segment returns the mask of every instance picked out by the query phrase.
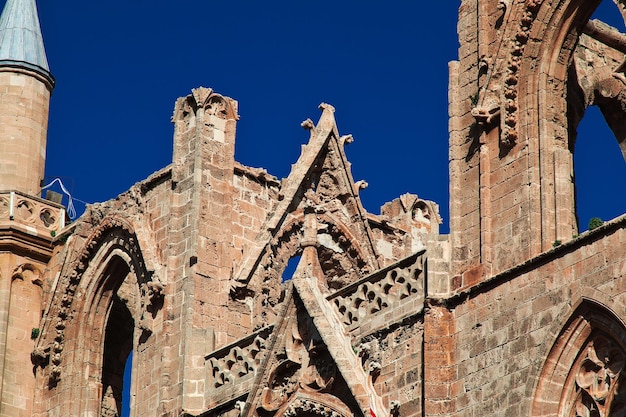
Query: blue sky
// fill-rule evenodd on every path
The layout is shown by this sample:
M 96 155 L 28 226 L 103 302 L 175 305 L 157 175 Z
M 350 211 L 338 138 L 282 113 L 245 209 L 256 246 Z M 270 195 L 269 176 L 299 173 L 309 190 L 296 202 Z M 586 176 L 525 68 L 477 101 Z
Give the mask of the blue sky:
M 241 118 L 237 131 L 236 159 L 247 165 L 264 168 L 280 178 L 287 176 L 309 134 L 300 127 L 301 120 L 319 118 L 318 104 L 325 101 L 336 107 L 336 117 L 341 134 L 353 133 L 356 141 L 347 148 L 355 180 L 365 179 L 370 185 L 361 195 L 367 210 L 378 214 L 380 205 L 408 191 L 438 203 L 444 220 L 443 231 L 448 231 L 448 160 L 447 105 L 448 62 L 457 58 L 456 22 L 458 2 L 363 1 L 271 2 L 142 1 L 89 2 L 70 0 L 62 2 L 39 2 L 40 18 L 51 70 L 58 82 L 51 103 L 46 176 L 61 177 L 76 198 L 89 202 L 109 200 L 171 161 L 173 129 L 170 120 L 176 98 L 188 94 L 192 88 L 203 85 L 238 100 Z M 589 192 L 579 185 L 579 198 L 597 202 L 597 193 L 614 196 L 623 190 L 623 184 L 589 179 Z M 624 178 L 626 167 L 609 130 L 606 152 L 618 157 L 611 164 L 600 163 L 612 178 Z M 589 212 L 607 219 L 624 212 L 626 200 L 617 196 L 618 202 L 589 208 Z M 605 0 L 599 13 L 623 27 L 623 23 L 613 4 Z M 594 121 L 589 129 L 594 139 L 599 132 Z M 602 153 L 595 139 L 590 142 L 595 154 Z M 601 168 L 591 160 L 591 173 Z

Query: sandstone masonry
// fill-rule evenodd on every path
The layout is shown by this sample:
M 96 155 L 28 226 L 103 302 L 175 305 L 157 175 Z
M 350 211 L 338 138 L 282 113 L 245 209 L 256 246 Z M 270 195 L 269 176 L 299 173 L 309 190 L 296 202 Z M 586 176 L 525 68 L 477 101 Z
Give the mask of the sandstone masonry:
M 233 159 L 239 103 L 204 86 L 177 100 L 174 111 L 173 162 L 111 201 L 89 206 L 82 217 L 68 225 L 63 206 L 38 197 L 43 168 L 49 94 L 55 83 L 47 67 L 33 0 L 11 0 L 2 17 L 15 23 L 1 29 L 36 34 L 24 48 L 35 53 L 13 57 L 0 39 L 0 358 L 0 414 L 4 416 L 120 416 L 124 386 L 130 385 L 132 416 L 276 417 L 425 416 L 621 416 L 626 408 L 626 256 L 626 215 L 580 234 L 575 214 L 572 152 L 578 123 L 588 105 L 599 106 L 626 156 L 624 116 L 626 36 L 601 22 L 588 20 L 599 1 L 567 0 L 462 0 L 459 10 L 459 60 L 449 64 L 451 233 L 440 235 L 438 204 L 408 193 L 383 205 L 379 214 L 367 213 L 358 196 L 365 183 L 354 181 L 344 149 L 354 139 L 339 132 L 332 105 L 321 103 L 318 122 L 308 119 L 301 124 L 311 135 L 287 178 L 280 180 L 263 169 L 244 166 Z M 132 351 L 131 381 L 124 381 L 124 365 Z M 17 18 L 29 13 L 36 18 L 24 22 Z

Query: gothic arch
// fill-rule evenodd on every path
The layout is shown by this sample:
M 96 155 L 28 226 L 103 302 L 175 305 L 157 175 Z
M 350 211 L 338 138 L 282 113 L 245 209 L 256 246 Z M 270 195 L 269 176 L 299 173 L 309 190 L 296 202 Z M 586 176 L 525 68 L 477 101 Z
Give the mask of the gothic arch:
M 539 253 L 550 248 L 555 240 L 567 240 L 578 233 L 575 205 L 575 189 L 573 181 L 573 158 L 568 127 L 568 100 L 567 95 L 568 73 L 580 35 L 601 0 L 526 0 L 515 10 L 517 26 L 509 27 L 505 39 L 511 39 L 503 76 L 502 143 L 511 149 L 515 143 L 524 143 L 528 145 L 514 152 L 524 152 L 528 155 L 529 179 L 530 223 L 541 226 L 533 229 L 533 253 Z
M 624 407 L 626 398 L 625 384 L 621 383 L 623 367 L 626 362 L 626 326 L 620 318 L 603 304 L 591 299 L 582 299 L 559 333 L 547 356 L 540 373 L 533 399 L 531 416 L 536 417 L 557 416 L 561 417 L 588 416 L 595 416 L 593 409 L 601 409 L 607 415 Z
M 59 384 L 72 391 L 75 399 L 69 408 L 75 413 L 101 413 L 106 408 L 119 410 L 121 399 L 121 384 L 125 359 L 133 348 L 150 336 L 153 317 L 162 304 L 162 285 L 154 274 L 147 268 L 134 230 L 128 222 L 118 218 L 106 218 L 85 242 L 82 250 L 62 276 L 62 284 L 57 287 L 52 304 L 54 309 L 33 356 L 34 361 L 47 370 L 49 389 L 53 389 Z
M 283 301 L 283 289 L 281 285 L 281 276 L 291 258 L 301 255 L 302 251 L 300 243 L 303 237 L 304 219 L 303 211 L 293 212 L 290 217 L 281 227 L 275 238 L 268 243 L 267 249 L 257 265 L 251 279 L 246 288 L 246 293 L 256 298 L 253 316 L 264 321 L 258 325 L 266 325 L 273 322 L 272 310 Z M 329 288 L 337 289 L 356 281 L 362 276 L 372 272 L 372 266 L 367 263 L 368 256 L 350 227 L 328 213 L 321 213 L 316 215 L 318 227 L 317 244 L 318 256 L 325 273 Z
M 584 54 L 576 53 L 568 73 L 567 105 L 569 140 L 569 147 L 573 150 L 577 137 L 577 127 L 588 107 L 596 105 L 601 112 L 608 126 L 611 130 L 621 150 L 623 158 L 626 159 L 626 123 L 624 119 L 624 111 L 626 107 L 626 77 L 615 72 L 619 65 L 623 63 L 623 53 L 619 53 L 621 61 L 616 61 L 614 57 L 607 56 L 601 51 L 591 51 L 584 49 Z

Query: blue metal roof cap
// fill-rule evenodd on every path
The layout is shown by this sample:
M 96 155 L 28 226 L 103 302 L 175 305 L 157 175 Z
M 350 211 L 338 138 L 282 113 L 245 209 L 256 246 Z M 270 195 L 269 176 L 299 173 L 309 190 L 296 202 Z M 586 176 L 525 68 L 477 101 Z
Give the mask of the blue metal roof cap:
M 0 17 L 0 66 L 19 67 L 27 68 L 37 72 L 54 82 L 50 72 L 44 46 L 35 0 L 7 0 L 4 8 Z

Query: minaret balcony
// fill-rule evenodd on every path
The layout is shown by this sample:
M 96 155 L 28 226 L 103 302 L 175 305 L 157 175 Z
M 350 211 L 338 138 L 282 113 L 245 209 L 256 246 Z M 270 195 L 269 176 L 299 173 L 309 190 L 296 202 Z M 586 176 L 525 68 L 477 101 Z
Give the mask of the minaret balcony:
M 62 205 L 40 198 L 28 195 L 18 191 L 0 191 L 0 250 L 5 250 L 11 247 L 15 249 L 21 248 L 29 252 L 30 256 L 38 258 L 48 258 L 51 252 L 54 239 L 66 225 L 66 210 Z

